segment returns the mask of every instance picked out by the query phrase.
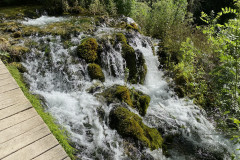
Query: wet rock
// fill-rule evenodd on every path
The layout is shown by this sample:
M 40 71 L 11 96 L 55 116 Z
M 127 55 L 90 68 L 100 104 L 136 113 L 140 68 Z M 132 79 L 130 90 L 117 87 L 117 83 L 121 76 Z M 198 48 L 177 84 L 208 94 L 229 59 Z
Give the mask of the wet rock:
M 110 127 L 117 130 L 118 133 L 122 136 L 126 138 L 132 138 L 135 142 L 136 143 L 140 142 L 140 146 L 148 147 L 152 150 L 157 149 L 162 147 L 162 143 L 163 141 L 161 136 L 157 129 L 148 127 L 144 124 L 143 123 L 141 118 L 127 109 L 123 107 L 117 107 L 111 111 L 109 116 L 110 122 Z
M 144 59 L 143 55 L 140 50 L 136 50 L 136 51 L 127 43 L 127 39 L 125 35 L 122 33 L 117 33 L 116 36 L 116 41 L 122 45 L 122 50 L 123 58 L 125 59 L 128 70 L 129 68 L 129 72 L 128 81 L 131 83 L 136 84 L 138 83 L 143 84 L 145 80 L 145 78 L 147 71 L 147 67 L 145 63 L 145 59 Z
M 102 91 L 100 90 L 104 89 L 104 86 L 101 81 L 95 81 L 93 85 L 85 91 L 87 91 L 87 92 L 92 94 L 98 91 Z
M 9 49 L 8 47 L 8 52 L 10 53 L 11 57 L 12 60 L 16 62 L 17 62 L 21 61 L 21 57 L 22 58 L 24 54 L 28 53 L 30 50 L 29 48 L 23 46 L 19 46 L 15 45 L 13 47 L 12 45 Z
M 11 35 L 15 38 L 20 38 L 21 36 L 21 32 L 19 31 L 15 32 Z
M 143 116 L 146 114 L 150 101 L 150 97 L 142 92 L 134 89 L 129 89 L 125 86 L 117 85 L 115 85 L 111 87 L 102 92 L 101 94 L 106 100 L 108 104 L 112 103 L 117 101 L 124 102 L 130 106 L 138 111 L 141 116 Z
M 97 43 L 96 39 L 92 38 L 88 38 L 84 40 L 77 48 L 77 55 L 81 58 L 82 58 L 87 62 L 94 62 L 96 60 L 97 56 L 98 43 Z
M 100 66 L 94 63 L 90 63 L 92 64 L 89 64 L 87 68 L 89 75 L 92 80 L 95 79 L 99 80 L 103 82 L 105 81 L 105 77 Z

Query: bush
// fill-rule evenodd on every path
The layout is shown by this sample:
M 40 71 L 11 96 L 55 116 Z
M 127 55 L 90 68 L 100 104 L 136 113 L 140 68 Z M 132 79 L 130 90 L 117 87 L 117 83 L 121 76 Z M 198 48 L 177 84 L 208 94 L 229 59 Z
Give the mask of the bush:
M 118 14 L 122 14 L 126 16 L 130 16 L 133 8 L 135 4 L 135 0 L 117 0 L 113 1 L 116 3 L 117 12 Z

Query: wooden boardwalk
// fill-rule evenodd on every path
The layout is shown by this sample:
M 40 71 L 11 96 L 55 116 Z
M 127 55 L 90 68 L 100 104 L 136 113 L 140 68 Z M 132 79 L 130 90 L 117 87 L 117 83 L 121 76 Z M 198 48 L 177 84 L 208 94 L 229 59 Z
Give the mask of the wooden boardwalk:
M 70 160 L 66 153 L 56 139 L 52 134 L 44 122 L 34 109 L 21 90 L 0 59 L 0 160 L 65 160 Z

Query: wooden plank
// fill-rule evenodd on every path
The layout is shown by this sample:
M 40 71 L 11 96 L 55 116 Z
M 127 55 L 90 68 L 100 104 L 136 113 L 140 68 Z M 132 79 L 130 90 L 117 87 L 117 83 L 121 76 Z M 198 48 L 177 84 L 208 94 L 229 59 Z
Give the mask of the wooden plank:
M 6 69 L 2 70 L 0 70 L 0 75 L 7 73 L 8 73 L 8 70 Z
M 0 110 L 6 109 L 6 108 L 15 106 L 28 103 L 29 102 L 26 98 L 22 98 L 22 96 L 18 96 L 20 97 L 14 97 L 16 98 L 15 100 L 15 102 L 13 98 L 7 98 L 6 100 L 0 101 L 1 105 L 0 103 Z
M 5 69 L 6 71 L 6 67 L 4 66 L 0 66 L 0 72 L 4 71 Z
M 59 145 L 55 147 L 39 156 L 33 159 L 34 160 L 61 160 L 67 157 L 67 155 L 61 146 L 62 145 Z
M 0 64 L 0 69 L 6 69 L 5 65 L 4 64 Z
M 19 88 L 19 86 L 15 83 L 10 83 L 12 84 L 5 85 L 0 87 L 0 93 L 2 93 L 13 90 L 14 89 Z
M 0 102 L 4 101 L 7 97 L 7 99 L 12 99 L 14 96 L 14 98 L 17 97 L 25 97 L 23 94 L 22 90 L 19 88 L 13 90 L 0 94 Z
M 0 76 L 0 80 L 6 79 L 7 78 L 12 77 L 10 73 L 6 73 L 1 75 Z
M 38 115 L 34 108 L 30 108 L 30 109 L 24 111 L 10 117 L 2 120 L 0 122 L 0 131 L 4 131 L 2 130 L 9 128 L 26 120 L 33 117 Z
M 26 101 L 22 103 L 18 103 L 11 106 L 7 108 L 5 108 L 1 110 L 0 111 L 0 120 L 4 120 L 3 119 L 13 115 L 20 112 L 32 107 L 31 103 L 28 101 Z
M 26 97 L 25 97 L 20 89 L 20 88 L 12 90 L 11 91 L 0 94 L 0 110 L 4 108 L 6 108 L 15 104 L 19 104 L 19 103 L 28 101 Z
M 20 150 L 10 155 L 5 158 L 1 159 L 4 160 L 28 160 L 36 157 L 45 152 L 49 150 L 58 144 L 58 142 L 51 134 L 39 140 L 28 146 L 27 146 Z
M 0 81 L 0 87 L 6 85 L 10 83 L 16 83 L 13 79 L 12 77 L 8 77 L 8 78 L 1 80 Z
M 32 159 L 43 160 L 60 159 L 58 160 L 66 159 L 67 155 L 63 148 L 59 144 L 55 137 L 53 136 L 48 128 L 41 118 L 37 113 L 25 96 L 5 66 L 0 59 L 0 160 L 21 160 Z
M 33 143 L 41 138 L 42 138 L 51 133 L 47 126 L 44 124 L 42 124 L 31 130 L 30 131 L 23 134 L 8 141 L 6 143 L 0 144 L 0 159 L 4 158 L 4 157 L 8 156 L 13 153 Z
M 30 130 L 31 130 L 36 127 L 44 123 L 42 119 L 41 120 L 40 116 L 36 116 L 34 117 L 29 119 L 23 122 L 9 128 L 0 132 L 0 144 L 4 143 L 24 133 L 29 131 Z

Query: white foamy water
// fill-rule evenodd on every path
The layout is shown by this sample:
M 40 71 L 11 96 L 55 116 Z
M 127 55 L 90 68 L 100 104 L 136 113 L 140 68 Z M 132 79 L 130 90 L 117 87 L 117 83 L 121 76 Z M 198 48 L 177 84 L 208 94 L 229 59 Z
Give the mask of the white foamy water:
M 109 128 L 109 121 L 108 117 L 109 113 L 114 106 L 114 103 L 108 106 L 95 96 L 87 92 L 89 87 L 100 83 L 96 81 L 91 82 L 87 72 L 87 64 L 82 60 L 76 57 L 74 51 L 84 35 L 82 34 L 78 37 L 72 37 L 73 47 L 65 49 L 60 37 L 47 36 L 43 37 L 30 37 L 40 45 L 47 45 L 50 49 L 50 53 L 47 54 L 39 48 L 34 48 L 23 63 L 29 72 L 24 74 L 29 82 L 31 91 L 44 97 L 47 109 L 57 120 L 62 125 L 66 128 L 71 135 L 71 138 L 78 150 L 78 157 L 83 160 L 88 159 L 120 159 L 130 159 L 125 149 L 125 141 L 118 135 L 116 131 Z M 234 150 L 234 146 L 226 139 L 222 136 L 216 133 L 213 125 L 206 119 L 204 111 L 200 109 L 191 102 L 184 99 L 178 99 L 175 95 L 169 88 L 167 83 L 163 78 L 163 72 L 158 69 L 159 63 L 157 57 L 153 55 L 151 43 L 151 39 L 135 33 L 129 40 L 132 47 L 141 51 L 145 58 L 148 71 L 144 85 L 134 85 L 128 84 L 129 88 L 134 87 L 142 91 L 151 97 L 151 101 L 146 116 L 142 117 L 145 124 L 163 131 L 165 135 L 174 135 L 184 142 L 182 146 L 191 146 L 191 149 L 183 148 L 169 150 L 172 155 L 171 159 L 178 160 L 198 159 L 198 157 L 209 152 L 218 154 L 222 156 L 221 158 L 226 160 L 230 158 L 227 152 Z M 121 46 L 118 46 L 120 50 L 115 49 L 109 42 L 105 42 L 107 50 L 101 53 L 101 57 L 106 81 L 101 86 L 107 87 L 116 84 L 124 84 L 124 72 L 126 65 L 121 53 Z M 154 159 L 159 160 L 166 159 L 161 149 L 150 151 L 149 149 L 141 152 L 150 154 Z M 137 150 L 134 158 L 140 159 L 143 154 Z M 116 77 L 113 77 L 112 70 L 114 70 Z M 108 30 L 101 30 L 101 32 L 108 32 Z M 96 92 L 101 92 L 101 88 Z M 184 153 L 180 150 L 184 149 Z M 187 153 L 192 151 L 195 153 Z
M 36 19 L 28 19 L 24 21 L 22 21 L 22 24 L 27 25 L 37 26 L 41 26 L 46 25 L 52 23 L 59 22 L 67 20 L 66 18 L 62 17 L 52 17 L 46 16 L 42 16 Z
M 144 118 L 145 122 L 151 126 L 163 129 L 167 133 L 174 134 L 182 136 L 182 140 L 184 140 L 192 144 L 196 149 L 196 151 L 201 152 L 207 151 L 216 152 L 221 155 L 221 158 L 226 160 L 230 159 L 230 155 L 225 155 L 226 152 L 231 152 L 238 147 L 233 145 L 229 140 L 224 138 L 223 136 L 216 132 L 214 126 L 206 118 L 205 112 L 196 106 L 191 101 L 184 99 L 178 99 L 175 95 L 173 91 L 171 91 L 163 77 L 163 72 L 158 69 L 159 64 L 158 57 L 153 55 L 152 49 L 149 44 L 144 48 L 142 44 L 143 42 L 147 43 L 146 39 L 139 35 L 131 41 L 134 42 L 131 44 L 135 50 L 139 49 L 143 54 L 148 68 L 148 72 L 146 76 L 145 85 L 136 87 L 141 90 L 146 94 L 150 95 L 151 99 L 150 105 Z M 172 153 L 173 157 L 172 159 L 187 159 L 194 158 L 190 156 L 180 155 L 177 153 Z M 197 148 L 202 148 L 198 150 Z

